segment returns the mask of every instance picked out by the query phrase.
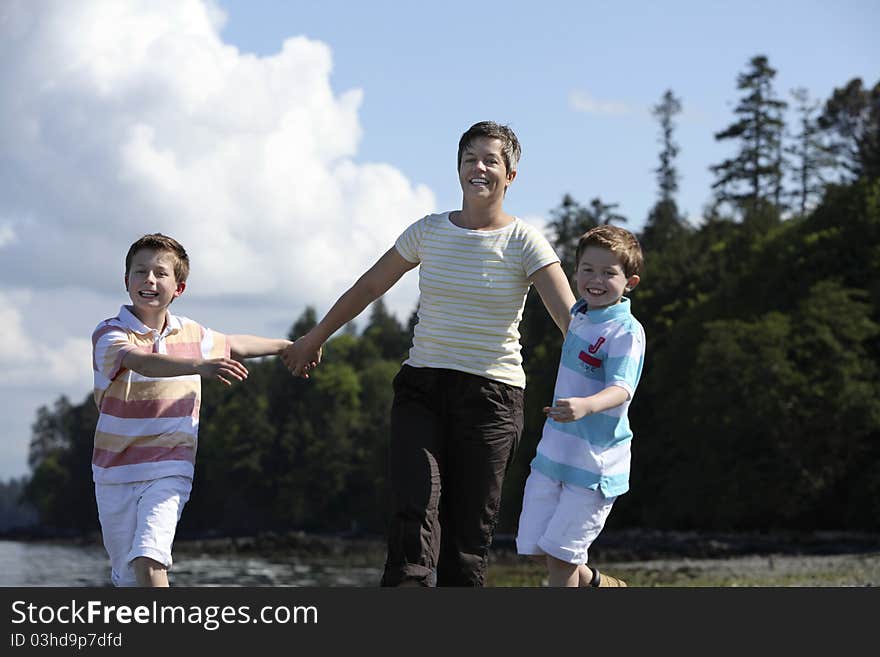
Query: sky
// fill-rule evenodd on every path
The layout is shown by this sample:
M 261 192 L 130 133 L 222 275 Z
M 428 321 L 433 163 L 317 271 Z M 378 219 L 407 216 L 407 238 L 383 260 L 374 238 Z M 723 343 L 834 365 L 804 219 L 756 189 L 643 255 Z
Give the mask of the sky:
M 585 205 L 595 196 L 618 206 L 633 231 L 640 230 L 657 194 L 658 126 L 650 111 L 668 88 L 683 101 L 674 136 L 680 147 L 678 205 L 696 225 L 711 193 L 710 165 L 730 156 L 732 146 L 712 138 L 734 120 L 737 76 L 761 53 L 778 72 L 774 85 L 780 97 L 799 86 L 821 101 L 856 76 L 871 86 L 880 80 L 880 4 L 873 0 L 722 2 L 716 0 L 517 2 L 478 5 L 452 0 L 440 3 L 236 0 L 0 0 L 0 366 L 5 374 L 1 381 L 0 480 L 27 474 L 27 449 L 37 409 L 65 395 L 77 404 L 91 396 L 91 331 L 126 302 L 123 259 L 130 243 L 145 233 L 160 231 L 180 239 L 190 254 L 192 269 L 186 292 L 171 309 L 222 332 L 283 336 L 309 304 L 321 314 L 411 223 L 425 214 L 461 207 L 455 164 L 458 137 L 473 123 L 489 119 L 512 126 L 522 143 L 523 155 L 505 209 L 543 228 L 566 193 Z M 417 300 L 417 274 L 414 270 L 385 296 L 389 308 L 404 322 Z

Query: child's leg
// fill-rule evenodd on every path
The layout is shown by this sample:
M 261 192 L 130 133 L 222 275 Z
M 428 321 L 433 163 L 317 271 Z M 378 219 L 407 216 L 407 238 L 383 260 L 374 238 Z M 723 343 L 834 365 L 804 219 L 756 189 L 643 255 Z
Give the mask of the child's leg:
M 546 557 L 546 561 L 548 572 L 548 583 L 550 587 L 579 587 L 579 570 L 581 566 L 560 560 L 548 554 Z
M 550 586 L 593 586 L 594 572 L 587 564 L 589 547 L 601 532 L 616 498 L 605 498 L 602 492 L 564 483 L 560 493 L 557 508 L 544 533 L 538 541 L 538 547 L 548 555 L 547 562 Z
M 99 520 L 101 527 L 103 543 L 109 557 L 111 569 L 110 579 L 112 584 L 117 587 L 137 586 L 136 577 L 131 567 L 129 558 L 137 521 L 137 501 L 139 497 L 139 484 L 130 483 L 124 484 L 95 484 L 95 491 Z
M 516 537 L 517 554 L 531 557 L 542 563 L 546 563 L 546 556 L 544 551 L 538 547 L 538 542 L 545 532 L 559 502 L 559 497 L 562 487 L 561 482 L 550 478 L 540 472 L 532 470 L 525 483 L 521 510 Z
M 165 565 L 147 557 L 137 557 L 132 562 L 132 566 L 136 575 L 137 585 L 141 587 L 168 587 L 169 585 L 167 574 L 167 569 Z
M 171 550 L 177 524 L 184 506 L 188 500 L 191 488 L 191 480 L 181 476 L 163 477 L 144 484 L 138 503 L 137 524 L 130 552 L 128 556 L 135 573 L 138 586 L 151 587 L 159 587 L 168 586 L 167 570 L 172 566 Z
M 589 587 L 593 586 L 593 581 L 595 574 L 592 568 L 585 564 L 580 564 L 578 567 L 578 582 L 577 586 L 582 587 Z

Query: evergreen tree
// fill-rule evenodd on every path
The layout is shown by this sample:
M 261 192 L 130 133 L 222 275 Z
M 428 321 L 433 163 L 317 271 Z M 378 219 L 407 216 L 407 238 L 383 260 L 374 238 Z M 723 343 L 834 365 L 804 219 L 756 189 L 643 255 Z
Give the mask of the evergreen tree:
M 560 205 L 551 211 L 552 221 L 548 224 L 552 234 L 550 241 L 561 261 L 563 269 L 568 275 L 573 274 L 575 265 L 574 260 L 578 241 L 581 235 L 591 228 L 616 221 L 624 223 L 628 220 L 623 216 L 612 211 L 620 204 L 606 204 L 598 197 L 591 199 L 589 207 L 581 206 L 570 194 L 565 194 Z
M 674 165 L 674 160 L 679 152 L 679 145 L 674 141 L 673 134 L 675 126 L 673 118 L 682 111 L 681 100 L 676 98 L 671 90 L 667 90 L 664 94 L 660 103 L 654 107 L 652 113 L 660 121 L 661 131 L 660 141 L 663 146 L 660 155 L 660 165 L 655 170 L 658 182 L 660 201 L 674 201 L 674 196 L 678 189 L 679 174 Z
M 831 97 L 826 103 L 822 114 L 819 118 L 819 125 L 828 135 L 830 143 L 829 147 L 843 173 L 842 179 L 850 181 L 863 177 L 874 178 L 880 177 L 880 81 L 871 89 L 863 88 L 861 78 L 854 78 L 845 87 L 835 89 Z
M 784 127 L 782 113 L 788 104 L 776 98 L 771 84 L 777 71 L 769 66 L 766 56 L 760 55 L 750 59 L 748 71 L 739 75 L 737 86 L 745 95 L 734 110 L 740 119 L 714 136 L 717 141 L 735 139 L 740 143 L 737 155 L 709 168 L 718 177 L 713 184 L 718 202 L 729 203 L 747 219 L 767 216 L 768 204 L 779 211 L 781 200 L 781 184 L 783 169 L 781 146 Z
M 807 90 L 803 88 L 796 88 L 791 93 L 796 102 L 796 110 L 798 115 L 799 131 L 795 136 L 793 144 L 786 149 L 794 161 L 791 172 L 796 187 L 791 196 L 796 210 L 802 215 L 818 203 L 824 190 L 824 182 L 823 171 L 834 163 L 821 138 L 822 134 L 815 114 L 819 107 L 819 102 L 811 102 Z
M 315 308 L 311 306 L 307 306 L 303 312 L 293 325 L 288 335 L 288 339 L 295 340 L 304 335 L 317 324 L 317 317 Z
M 548 226 L 552 234 L 550 241 L 560 259 L 563 270 L 569 275 L 573 274 L 575 265 L 574 260 L 576 247 L 579 237 L 589 229 L 598 225 L 590 212 L 576 201 L 571 195 L 565 194 L 559 206 L 550 212 L 552 218 Z
M 662 145 L 660 156 L 660 163 L 655 172 L 657 176 L 659 199 L 650 212 L 640 239 L 644 250 L 660 250 L 679 240 L 686 229 L 675 200 L 675 194 L 678 189 L 679 174 L 674 164 L 674 160 L 680 150 L 674 139 L 674 116 L 681 112 L 681 101 L 668 89 L 664 94 L 660 103 L 653 108 L 653 115 L 660 121 L 661 132 L 659 141 Z
M 594 225 L 606 225 L 614 222 L 627 223 L 628 221 L 626 217 L 613 211 L 620 205 L 618 203 L 604 204 L 599 197 L 595 197 L 590 201 L 590 205 L 586 212 Z
M 406 354 L 409 346 L 409 336 L 396 317 L 388 312 L 383 300 L 379 298 L 372 305 L 369 322 L 364 332 L 364 337 L 376 345 L 380 358 L 402 361 Z

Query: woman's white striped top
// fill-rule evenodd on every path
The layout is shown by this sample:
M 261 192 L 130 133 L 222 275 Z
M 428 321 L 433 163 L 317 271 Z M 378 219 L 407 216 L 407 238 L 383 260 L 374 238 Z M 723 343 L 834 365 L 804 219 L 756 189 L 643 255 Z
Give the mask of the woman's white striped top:
M 448 212 L 427 216 L 411 224 L 396 241 L 395 247 L 405 260 L 420 264 L 418 323 L 415 328 L 413 342 L 406 364 L 416 367 L 432 367 L 459 370 L 524 388 L 525 376 L 522 366 L 519 326 L 530 283 L 530 276 L 540 269 L 559 260 L 546 238 L 536 229 L 518 218 L 503 228 L 488 231 L 460 228 L 450 221 Z

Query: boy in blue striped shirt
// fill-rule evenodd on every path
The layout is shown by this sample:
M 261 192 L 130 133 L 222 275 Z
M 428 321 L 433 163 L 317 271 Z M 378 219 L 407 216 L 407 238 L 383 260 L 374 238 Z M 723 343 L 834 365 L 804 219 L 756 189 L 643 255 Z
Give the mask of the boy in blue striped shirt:
M 627 413 L 641 375 L 645 351 L 644 329 L 630 312 L 630 300 L 623 295 L 638 285 L 644 256 L 634 234 L 616 226 L 602 224 L 581 236 L 576 253 L 576 285 L 580 298 L 571 309 L 571 320 L 562 350 L 552 406 L 543 408 L 547 418 L 526 485 L 517 537 L 517 553 L 546 559 L 549 586 L 627 586 L 622 580 L 603 574 L 587 565 L 589 547 L 602 530 L 616 498 L 629 489 L 630 449 L 632 438 Z

